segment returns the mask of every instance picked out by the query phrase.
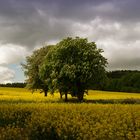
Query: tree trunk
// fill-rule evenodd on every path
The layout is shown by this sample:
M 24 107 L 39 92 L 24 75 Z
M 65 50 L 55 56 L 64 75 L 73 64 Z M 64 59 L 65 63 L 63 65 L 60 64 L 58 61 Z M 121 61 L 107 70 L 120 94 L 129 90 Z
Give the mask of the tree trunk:
M 65 102 L 67 102 L 68 101 L 67 94 L 66 92 L 65 94 Z
M 79 101 L 82 102 L 83 100 L 84 93 L 78 93 L 78 95 L 77 96 Z
M 62 93 L 60 91 L 60 99 L 62 99 Z
M 44 91 L 44 96 L 47 97 L 47 90 Z

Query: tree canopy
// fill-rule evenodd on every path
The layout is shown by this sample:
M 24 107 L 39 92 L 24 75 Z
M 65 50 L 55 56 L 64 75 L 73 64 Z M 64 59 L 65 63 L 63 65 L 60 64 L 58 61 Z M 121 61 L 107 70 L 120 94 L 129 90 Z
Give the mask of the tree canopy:
M 26 57 L 26 62 L 27 63 L 23 64 L 22 65 L 24 69 L 25 76 L 27 77 L 26 81 L 27 83 L 27 87 L 33 91 L 33 92 L 38 89 L 42 90 L 41 93 L 42 91 L 46 94 L 44 95 L 47 96 L 48 89 L 48 85 L 39 77 L 39 70 L 41 66 L 44 62 L 44 59 L 50 48 L 54 46 L 45 46 L 47 47 L 43 47 L 34 51 L 32 54 L 32 55 Z
M 85 94 L 87 90 L 91 89 L 93 85 L 98 85 L 98 86 L 102 85 L 102 83 L 105 77 L 106 73 L 105 69 L 107 62 L 107 61 L 102 55 L 103 50 L 97 48 L 95 42 L 90 42 L 85 38 L 78 38 L 80 37 L 73 38 L 67 37 L 69 38 L 64 39 L 55 45 L 51 46 L 47 46 L 40 49 L 34 51 L 30 57 L 29 55 L 26 59 L 26 64 L 22 64 L 25 71 L 25 75 L 27 76 L 27 86 L 33 91 L 37 89 L 40 89 L 44 91 L 46 97 L 49 89 L 51 93 L 55 93 L 53 92 L 58 91 L 62 94 L 60 95 L 65 94 L 65 100 L 67 100 L 67 94 L 71 94 L 71 95 L 76 97 L 80 100 L 79 101 L 83 100 L 84 92 Z
M 139 94 L 140 90 L 140 71 L 136 71 L 126 70 L 125 71 L 119 70 L 121 71 L 116 71 L 108 72 L 108 81 L 105 87 L 104 87 L 105 89 L 103 90 L 114 91 L 129 92 L 138 92 Z
M 85 94 L 86 90 L 90 89 L 93 84 L 100 84 L 103 79 L 104 79 L 105 75 L 105 67 L 107 63 L 107 60 L 103 57 L 101 53 L 104 52 L 100 49 L 97 49 L 95 42 L 88 42 L 88 40 L 84 38 L 78 38 L 80 37 L 73 38 L 67 37 L 69 38 L 64 39 L 55 45 L 52 50 L 48 52 L 44 60 L 40 70 L 40 75 L 41 79 L 47 82 L 51 91 L 59 90 L 61 92 L 65 94 L 66 100 L 67 98 L 67 94 L 71 94 L 73 96 L 78 97 L 79 101 L 83 100 L 84 92 Z

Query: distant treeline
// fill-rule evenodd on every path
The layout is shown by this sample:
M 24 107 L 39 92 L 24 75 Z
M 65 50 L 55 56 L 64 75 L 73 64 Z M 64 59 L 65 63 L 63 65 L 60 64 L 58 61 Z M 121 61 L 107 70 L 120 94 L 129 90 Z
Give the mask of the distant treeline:
M 123 70 L 122 70 L 120 71 L 112 71 L 107 73 L 107 82 L 104 84 L 103 89 L 103 90 L 112 91 L 128 92 L 135 92 L 140 93 L 140 71 Z
M 106 81 L 102 85 L 102 87 L 97 87 L 99 86 L 95 87 L 93 86 L 92 90 L 93 89 L 96 89 L 108 91 L 126 92 L 133 92 L 140 93 L 140 71 L 123 70 L 120 70 L 116 71 L 111 71 L 107 72 L 107 77 Z M 0 84 L 0 87 L 9 87 L 22 88 L 26 87 L 26 83 L 8 83 L 6 84 Z
M 26 83 L 20 83 L 16 82 L 18 83 L 12 83 L 0 84 L 0 87 L 9 87 L 20 88 L 24 88 L 26 85 Z

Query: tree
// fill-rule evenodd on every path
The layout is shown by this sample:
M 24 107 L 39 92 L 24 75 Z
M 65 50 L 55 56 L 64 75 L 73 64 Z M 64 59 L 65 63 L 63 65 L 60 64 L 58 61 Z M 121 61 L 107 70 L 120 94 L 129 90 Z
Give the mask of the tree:
M 109 72 L 107 73 L 108 79 L 108 81 L 106 85 L 105 90 L 114 91 L 129 92 L 140 92 L 140 86 L 139 88 L 140 82 L 140 71 L 134 70 L 135 71 L 129 70 L 118 70 L 116 71 Z
M 48 90 L 48 86 L 47 83 L 40 78 L 39 74 L 39 70 L 41 66 L 44 62 L 44 59 L 47 54 L 52 46 L 47 46 L 45 47 L 44 47 L 40 49 L 34 51 L 31 56 L 27 56 L 26 59 L 26 64 L 22 64 L 23 67 L 25 71 L 24 72 L 27 78 L 26 80 L 27 84 L 27 87 L 33 91 L 31 92 L 33 92 L 38 89 L 42 90 L 40 91 L 45 93 L 44 94 L 46 97 L 47 95 L 47 93 L 49 89 Z
M 106 73 L 105 68 L 107 61 L 102 55 L 101 53 L 104 52 L 100 49 L 97 49 L 95 42 L 88 42 L 88 40 L 84 38 L 85 39 L 77 37 L 73 39 L 74 38 L 67 37 L 69 38 L 64 39 L 57 44 L 53 48 L 47 55 L 44 60 L 44 63 L 41 68 L 40 73 L 41 76 L 43 80 L 50 81 L 50 87 L 53 91 L 57 89 L 63 93 L 65 94 L 65 98 L 67 101 L 67 94 L 72 94 L 70 95 L 77 97 L 81 102 L 83 99 L 84 93 L 89 89 L 91 88 L 93 84 L 97 84 L 101 82 L 104 78 Z M 49 79 L 46 75 L 49 69 L 50 71 L 50 76 Z
M 130 92 L 140 92 L 140 85 L 139 87 L 140 83 L 140 73 L 138 72 L 132 72 L 130 73 L 129 73 L 120 79 L 121 91 Z

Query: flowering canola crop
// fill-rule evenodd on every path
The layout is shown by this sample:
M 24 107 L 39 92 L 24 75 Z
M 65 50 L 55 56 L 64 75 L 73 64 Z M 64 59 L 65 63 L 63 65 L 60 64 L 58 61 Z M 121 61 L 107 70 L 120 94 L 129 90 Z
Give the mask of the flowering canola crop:
M 82 103 L 68 103 L 58 102 L 58 100 L 52 98 L 54 97 L 49 97 L 49 99 L 45 99 L 39 95 L 38 95 L 34 95 L 34 97 L 28 96 L 21 99 L 22 95 L 16 94 L 11 95 L 7 92 L 6 94 L 3 90 L 3 95 L 0 96 L 0 140 L 140 140 L 140 105 L 136 104 L 104 104 Z M 2 95 L 2 90 L 0 92 Z M 36 97 L 37 97 L 38 96 L 38 101 Z

